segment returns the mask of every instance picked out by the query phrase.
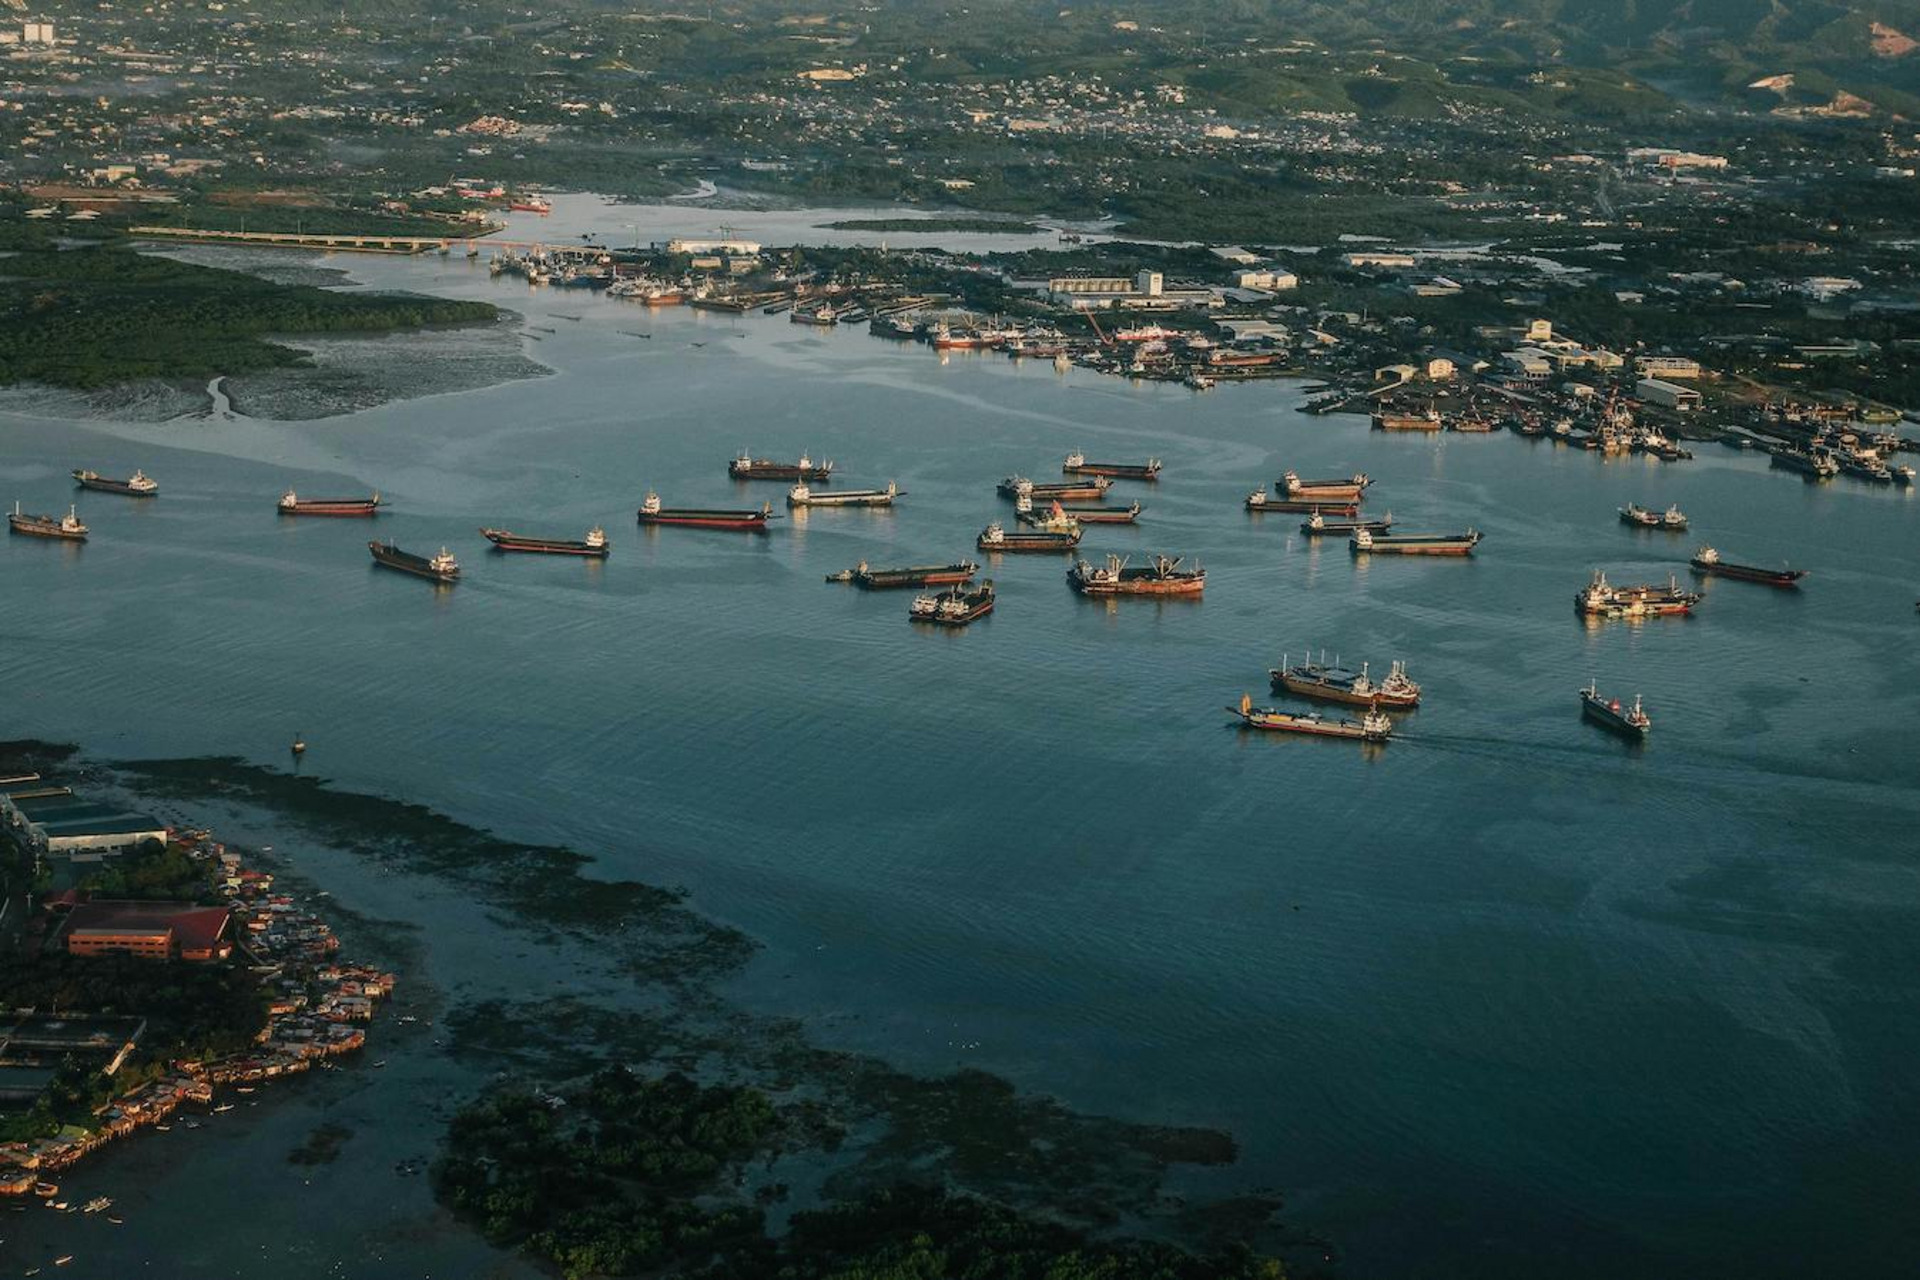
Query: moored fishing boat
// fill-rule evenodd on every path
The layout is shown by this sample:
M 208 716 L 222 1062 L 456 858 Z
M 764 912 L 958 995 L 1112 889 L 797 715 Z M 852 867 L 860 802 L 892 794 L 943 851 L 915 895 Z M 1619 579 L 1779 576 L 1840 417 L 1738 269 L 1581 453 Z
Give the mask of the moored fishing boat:
M 367 498 L 300 498 L 293 488 L 289 488 L 278 501 L 277 509 L 282 515 L 337 517 L 371 517 L 376 515 L 384 502 L 377 491 Z
M 979 567 L 971 562 L 958 562 L 947 565 L 873 569 L 863 560 L 852 569 L 826 576 L 828 582 L 848 582 L 867 590 L 892 589 L 932 585 L 948 585 L 970 582 Z
M 754 458 L 743 448 L 738 456 L 728 463 L 728 474 L 736 480 L 801 480 L 813 483 L 827 483 L 830 479 L 835 466 L 831 460 L 815 463 L 804 450 L 797 462 L 782 462 L 769 459 Z
M 1244 695 L 1239 706 L 1226 708 L 1246 727 L 1257 730 L 1354 739 L 1384 743 L 1391 735 L 1393 730 L 1391 720 L 1377 709 L 1369 709 L 1361 720 L 1331 719 L 1318 712 L 1294 713 L 1271 707 L 1262 708 L 1254 707 L 1250 695 Z
M 890 507 L 902 493 L 891 480 L 883 490 L 845 490 L 815 493 L 804 480 L 792 486 L 787 496 L 787 505 L 792 508 L 861 506 L 866 507 Z
M 1310 500 L 1271 497 L 1264 488 L 1249 492 L 1244 505 L 1247 510 L 1256 512 L 1267 511 L 1286 513 L 1355 517 L 1359 515 L 1360 507 L 1358 501 Z
M 649 491 L 637 514 L 638 523 L 645 525 L 671 525 L 755 532 L 762 532 L 774 517 L 770 503 L 765 503 L 758 509 L 665 508 L 656 492 Z
M 1783 568 L 1777 570 L 1728 562 L 1722 559 L 1717 550 L 1710 546 L 1702 546 L 1690 560 L 1691 567 L 1699 573 L 1761 583 L 1767 585 L 1785 588 L 1797 587 L 1808 571 Z
M 1482 535 L 1472 528 L 1461 534 L 1377 534 L 1367 528 L 1355 529 L 1350 539 L 1350 548 L 1354 554 L 1374 553 L 1424 555 L 1466 556 L 1471 554 Z
M 1419 704 L 1422 688 L 1406 676 L 1403 662 L 1394 661 L 1386 678 L 1378 683 L 1372 682 L 1367 663 L 1357 673 L 1339 666 L 1313 662 L 1311 655 L 1299 664 L 1292 664 L 1283 654 L 1283 665 L 1269 672 L 1274 693 L 1285 692 L 1312 699 L 1357 705 L 1396 708 L 1412 708 Z
M 1395 521 L 1390 511 L 1377 520 L 1354 519 L 1350 520 L 1327 520 L 1320 510 L 1316 510 L 1300 527 L 1303 534 L 1310 537 L 1340 534 L 1350 535 L 1359 530 L 1364 529 L 1376 534 L 1389 531 Z
M 17 501 L 14 510 L 8 517 L 10 531 L 16 534 L 64 541 L 85 542 L 89 534 L 89 528 L 77 518 L 77 509 L 71 505 L 69 513 L 61 517 L 24 513 Z
M 1372 482 L 1365 473 L 1357 473 L 1346 479 L 1303 479 L 1289 469 L 1276 483 L 1276 491 L 1281 497 L 1299 500 L 1328 499 L 1350 501 L 1358 501 Z
M 1198 565 L 1187 569 L 1180 568 L 1183 559 L 1155 554 L 1146 565 L 1130 566 L 1127 557 L 1109 554 L 1104 565 L 1097 566 L 1083 559 L 1076 562 L 1067 572 L 1068 581 L 1076 591 L 1089 596 L 1147 595 L 1198 595 L 1205 589 L 1206 570 Z
M 976 587 L 955 586 L 944 592 L 916 597 L 910 604 L 909 619 L 947 626 L 964 626 L 993 611 L 995 596 L 993 580 L 987 578 Z
M 1072 531 L 1058 532 L 1024 531 L 1008 533 L 998 521 L 988 525 L 977 538 L 977 546 L 983 551 L 1012 552 L 1053 552 L 1070 551 L 1078 545 L 1083 532 L 1076 526 Z
M 496 549 L 506 552 L 520 552 L 554 554 L 604 558 L 610 554 L 610 543 L 604 530 L 596 525 L 579 540 L 559 540 L 528 537 L 502 529 L 484 527 L 479 531 Z
M 401 550 L 390 542 L 370 541 L 367 546 L 375 562 L 379 566 L 442 583 L 451 583 L 459 577 L 460 570 L 456 560 L 444 546 L 433 557 L 424 557 Z
M 158 484 L 138 469 L 128 479 L 122 480 L 109 478 L 87 469 L 74 469 L 71 474 L 81 488 L 133 497 L 150 497 L 157 494 Z
M 1635 618 L 1686 614 L 1701 600 L 1700 594 L 1680 589 L 1671 574 L 1669 584 L 1645 584 L 1634 586 L 1615 586 L 1608 581 L 1603 571 L 1596 569 L 1589 584 L 1575 595 L 1576 611 L 1588 616 L 1615 618 Z
M 1062 467 L 1063 474 L 1095 476 L 1151 481 L 1156 481 L 1163 465 L 1159 459 L 1153 458 L 1142 464 L 1134 464 L 1099 462 L 1089 462 L 1083 453 L 1076 450 L 1064 459 Z
M 1596 682 L 1579 691 L 1584 715 L 1612 731 L 1634 739 L 1645 737 L 1651 726 L 1651 720 L 1644 711 L 1640 696 L 1637 694 L 1631 707 L 1624 707 L 1618 699 L 1607 699 L 1598 692 Z

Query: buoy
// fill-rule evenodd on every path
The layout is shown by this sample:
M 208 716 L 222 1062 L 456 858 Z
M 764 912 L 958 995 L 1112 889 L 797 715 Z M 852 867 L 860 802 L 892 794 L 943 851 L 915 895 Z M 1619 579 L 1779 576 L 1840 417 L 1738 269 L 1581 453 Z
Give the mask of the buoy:
M 304 754 L 306 747 L 304 740 L 300 734 L 296 731 L 296 735 L 291 745 L 291 751 L 293 755 L 298 756 Z

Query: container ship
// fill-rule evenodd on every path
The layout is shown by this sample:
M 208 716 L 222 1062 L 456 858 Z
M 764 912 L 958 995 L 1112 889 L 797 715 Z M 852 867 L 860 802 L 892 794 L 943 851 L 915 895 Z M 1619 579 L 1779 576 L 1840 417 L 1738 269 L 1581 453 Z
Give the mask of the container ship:
M 1394 521 L 1390 511 L 1377 520 L 1354 519 L 1327 520 L 1317 508 L 1306 522 L 1301 523 L 1301 532 L 1310 537 L 1344 534 L 1350 535 L 1363 529 L 1375 534 L 1385 533 L 1391 529 Z
M 1049 532 L 1027 531 L 1008 533 L 999 522 L 995 522 L 988 525 L 977 538 L 977 545 L 982 551 L 999 552 L 1053 552 L 1072 551 L 1080 541 L 1083 532 L 1077 527 L 1069 532 Z
M 1597 691 L 1597 684 L 1592 683 L 1579 691 L 1584 716 L 1612 731 L 1634 739 L 1645 738 L 1651 726 L 1651 721 L 1642 708 L 1641 697 L 1637 694 L 1631 707 L 1624 707 L 1618 699 L 1608 700 Z
M 1113 482 L 1105 476 L 1091 477 L 1084 481 L 1053 483 L 1036 483 L 1023 476 L 1008 476 L 999 483 L 998 490 L 1003 497 L 1016 498 L 1023 493 L 1034 500 L 1053 499 L 1063 501 L 1097 501 L 1105 497 Z
M 1783 568 L 1777 570 L 1731 563 L 1723 560 L 1715 548 L 1703 545 L 1690 561 L 1691 567 L 1699 573 L 1761 583 L 1782 588 L 1796 588 L 1808 571 Z
M 832 507 L 891 507 L 898 496 L 904 496 L 892 480 L 882 490 L 846 490 L 816 493 L 803 481 L 792 486 L 787 495 L 787 505 L 791 508 Z
M 989 578 L 973 588 L 957 586 L 936 594 L 917 596 L 910 604 L 909 619 L 947 626 L 964 626 L 993 611 L 995 596 L 993 581 Z
M 827 582 L 850 582 L 864 590 L 878 590 L 925 586 L 963 584 L 971 581 L 978 568 L 973 562 L 964 562 L 935 566 L 913 566 L 879 569 L 872 569 L 864 559 L 856 567 L 826 577 Z
M 638 524 L 647 525 L 671 525 L 755 532 L 764 532 L 769 521 L 774 518 L 770 503 L 765 503 L 758 509 L 664 508 L 658 494 L 650 491 L 637 513 Z
M 610 554 L 610 543 L 604 530 L 596 525 L 581 540 L 559 540 L 528 537 L 502 529 L 482 528 L 479 532 L 500 551 L 553 554 L 605 558 Z
M 1153 458 L 1141 464 L 1089 462 L 1083 453 L 1076 451 L 1066 456 L 1062 466 L 1063 473 L 1070 475 L 1100 476 L 1116 479 L 1128 479 L 1155 482 L 1163 466 L 1159 459 Z
M 75 542 L 86 542 L 89 532 L 88 527 L 78 520 L 76 509 L 70 505 L 69 513 L 62 517 L 24 513 L 17 501 L 14 510 L 8 517 L 11 532 L 15 534 Z
M 1332 501 L 1316 499 L 1271 498 L 1264 488 L 1250 492 L 1245 501 L 1245 508 L 1250 511 L 1268 511 L 1304 514 L 1328 514 L 1347 517 L 1357 517 L 1361 509 L 1357 501 Z
M 1182 558 L 1155 554 L 1145 565 L 1131 566 L 1127 557 L 1109 554 L 1103 565 L 1097 566 L 1083 559 L 1074 564 L 1067 572 L 1068 583 L 1081 594 L 1092 596 L 1147 595 L 1158 596 L 1181 595 L 1199 595 L 1205 588 L 1206 570 L 1198 565 L 1187 569 L 1181 569 Z
M 1575 595 L 1576 610 L 1584 615 L 1612 618 L 1632 618 L 1686 614 L 1701 600 L 1700 594 L 1680 589 L 1671 575 L 1668 585 L 1649 584 L 1619 588 L 1609 583 L 1603 571 L 1596 570 L 1589 585 Z
M 75 469 L 71 473 L 76 483 L 82 488 L 134 497 L 151 497 L 157 494 L 158 484 L 137 468 L 130 478 L 122 480 L 105 477 L 91 470 Z
M 759 480 L 806 481 L 812 483 L 825 483 L 830 481 L 834 467 L 833 461 L 814 462 L 807 453 L 803 452 L 797 462 L 781 462 L 773 460 L 752 458 L 744 448 L 739 455 L 728 463 L 728 475 L 737 480 Z
M 1442 427 L 1442 419 L 1437 411 L 1430 409 L 1424 413 L 1418 414 L 1384 411 L 1376 411 L 1371 418 L 1371 429 L 1392 432 L 1439 432 Z
M 1448 556 L 1469 556 L 1482 536 L 1472 529 L 1460 534 L 1377 534 L 1363 528 L 1355 531 L 1350 539 L 1350 548 L 1355 554 L 1372 553 Z
M 376 565 L 442 583 L 453 583 L 459 576 L 460 571 L 456 560 L 445 547 L 432 557 L 424 557 L 403 551 L 390 542 L 369 541 L 368 547 Z
M 1361 720 L 1331 719 L 1317 712 L 1293 713 L 1274 708 L 1255 708 L 1249 695 L 1244 695 L 1239 706 L 1227 708 L 1245 727 L 1259 730 L 1385 742 L 1392 734 L 1392 724 L 1386 714 L 1371 708 Z
M 1372 482 L 1365 473 L 1358 473 L 1347 479 L 1303 479 L 1289 469 L 1276 483 L 1276 491 L 1281 497 L 1299 500 L 1325 499 L 1358 501 Z
M 1269 671 L 1273 691 L 1289 693 L 1305 698 L 1356 705 L 1392 708 L 1413 708 L 1419 704 L 1422 688 L 1406 676 L 1403 662 L 1394 661 L 1386 678 L 1377 684 L 1371 680 L 1367 663 L 1356 673 L 1338 666 L 1316 663 L 1309 657 L 1300 664 L 1290 664 L 1283 654 L 1283 667 Z
M 1670 505 L 1664 513 L 1658 512 L 1630 503 L 1618 510 L 1622 522 L 1636 527 L 1674 531 L 1684 531 L 1690 522 L 1677 506 Z
M 322 499 L 300 498 L 291 487 L 278 501 L 277 510 L 283 515 L 337 517 L 373 517 L 384 503 L 377 492 L 366 498 L 328 498 Z

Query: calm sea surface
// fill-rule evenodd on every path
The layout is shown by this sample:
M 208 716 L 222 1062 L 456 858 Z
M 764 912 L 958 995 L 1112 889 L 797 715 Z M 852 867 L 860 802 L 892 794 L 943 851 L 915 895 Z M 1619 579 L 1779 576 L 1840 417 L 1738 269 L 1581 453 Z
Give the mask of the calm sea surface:
M 458 260 L 335 260 L 368 284 L 495 300 L 523 310 L 552 376 L 309 423 L 190 421 L 155 426 L 0 418 L 0 498 L 64 511 L 70 466 L 155 475 L 158 501 L 80 495 L 88 546 L 0 541 L 0 674 L 7 734 L 76 740 L 100 756 L 237 754 L 278 765 L 296 728 L 311 742 L 311 773 L 420 801 L 497 830 L 604 852 L 606 873 L 689 886 L 698 906 L 765 942 L 739 998 L 811 1019 L 819 1038 L 924 1070 L 985 1067 L 1092 1111 L 1229 1128 L 1244 1146 L 1229 1186 L 1279 1187 L 1295 1222 L 1333 1237 L 1357 1276 L 1889 1275 L 1912 1264 L 1920 1171 L 1920 499 L 1843 480 L 1816 487 L 1713 445 L 1688 465 L 1612 460 L 1509 436 L 1408 438 L 1296 413 L 1297 385 L 1224 386 L 1206 394 L 794 326 L 528 289 Z M 1204 601 L 1089 603 L 1070 594 L 1061 557 L 1010 556 L 985 565 L 1002 593 L 996 614 L 958 634 L 910 626 L 906 593 L 860 593 L 822 578 L 846 566 L 973 559 L 973 536 L 1012 511 L 993 488 L 1010 471 L 1051 479 L 1068 450 L 1166 461 L 1162 483 L 1115 487 L 1146 506 L 1139 526 L 1091 531 L 1084 550 L 1184 554 L 1210 570 Z M 1405 659 L 1428 698 L 1385 749 L 1241 734 L 1221 710 L 1309 645 L 1354 662 Z M 1245 514 L 1240 499 L 1290 466 L 1307 475 L 1365 471 L 1404 528 L 1485 532 L 1471 562 L 1351 558 L 1343 541 L 1303 542 L 1294 516 Z M 783 517 L 768 537 L 636 528 L 632 512 L 650 486 L 670 505 L 782 505 L 782 485 L 734 486 L 724 463 L 743 444 L 759 455 L 832 457 L 842 484 L 901 484 L 898 510 Z M 1619 581 L 1664 580 L 1704 538 L 1735 559 L 1813 569 L 1799 594 L 1712 580 L 1693 619 L 1585 625 L 1571 599 L 1596 565 Z M 605 565 L 488 553 L 480 524 L 573 538 L 598 521 L 616 546 Z M 1588 681 L 1646 702 L 1656 728 L 1638 750 L 1581 721 L 1574 691 Z M 379 489 L 393 505 L 378 523 L 278 519 L 271 504 L 288 484 L 317 497 Z M 373 532 L 419 552 L 453 548 L 466 576 L 449 592 L 369 566 Z M 1614 515 L 1624 501 L 1685 508 L 1696 535 L 1636 533 Z

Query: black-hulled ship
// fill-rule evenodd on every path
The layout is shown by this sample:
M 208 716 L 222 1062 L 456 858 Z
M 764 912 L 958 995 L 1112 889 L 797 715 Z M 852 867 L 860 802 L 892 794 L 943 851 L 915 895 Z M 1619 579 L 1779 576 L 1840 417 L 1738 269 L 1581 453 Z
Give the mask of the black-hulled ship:
M 918 596 L 911 602 L 909 616 L 911 620 L 946 626 L 964 626 L 993 611 L 995 596 L 993 580 L 987 578 L 976 587 L 955 586 L 941 593 Z
M 82 542 L 88 540 L 89 528 L 77 518 L 77 509 L 70 505 L 69 513 L 62 517 L 24 513 L 17 501 L 14 510 L 8 517 L 10 531 L 15 534 L 65 541 Z
M 1142 464 L 1089 462 L 1083 454 L 1077 451 L 1065 457 L 1062 468 L 1064 474 L 1152 481 L 1156 481 L 1163 465 L 1159 459 L 1153 458 Z
M 1640 698 L 1637 694 L 1631 707 L 1626 707 L 1617 699 L 1607 699 L 1597 691 L 1597 684 L 1592 683 L 1579 692 L 1584 715 L 1614 732 L 1633 739 L 1645 738 L 1652 722 L 1643 709 Z
M 1377 520 L 1355 519 L 1329 520 L 1317 509 L 1300 527 L 1303 534 L 1310 537 L 1337 535 L 1350 535 L 1362 529 L 1374 534 L 1390 532 L 1394 521 L 1390 511 Z
M 1782 588 L 1796 588 L 1808 571 L 1785 568 L 1771 569 L 1728 562 L 1722 559 L 1717 550 L 1710 546 L 1702 546 L 1690 561 L 1691 567 L 1699 573 L 1761 583 Z
M 796 462 L 785 462 L 752 457 L 744 448 L 739 455 L 728 464 L 729 475 L 736 480 L 800 480 L 816 483 L 825 483 L 830 481 L 834 467 L 832 460 L 815 463 L 805 451 Z
M 518 534 L 504 529 L 483 528 L 479 531 L 496 549 L 507 552 L 520 552 L 604 558 L 610 554 L 610 542 L 603 528 L 595 526 L 580 540 L 564 540 L 536 538 Z
M 389 542 L 369 541 L 368 547 L 375 563 L 383 567 L 441 583 L 452 583 L 458 579 L 460 571 L 456 560 L 445 547 L 432 557 L 424 557 L 401 550 Z
M 1097 501 L 1104 498 L 1113 481 L 1104 476 L 1093 476 L 1081 481 L 1058 483 L 1036 483 L 1024 476 L 1008 476 L 999 483 L 998 490 L 1002 497 L 1017 498 L 1023 494 L 1035 501 L 1051 499 L 1061 501 Z
M 1077 525 L 1069 532 L 1049 532 L 1033 530 L 1008 533 L 1000 523 L 995 522 L 988 525 L 977 538 L 977 545 L 982 551 L 1015 552 L 1059 552 L 1073 550 L 1081 540 L 1082 532 Z
M 1276 482 L 1275 489 L 1278 496 L 1299 500 L 1320 500 L 1359 501 L 1373 481 L 1363 472 L 1344 478 L 1303 479 L 1290 469 Z
M 1265 489 L 1257 489 L 1249 493 L 1244 504 L 1247 510 L 1255 512 L 1266 511 L 1300 514 L 1312 514 L 1357 517 L 1360 512 L 1360 503 L 1350 500 L 1271 498 Z
M 877 590 L 927 586 L 969 583 L 979 568 L 973 562 L 965 562 L 936 566 L 911 566 L 892 568 L 872 569 L 864 559 L 855 568 L 826 576 L 828 582 L 850 582 L 862 589 Z
M 764 533 L 769 521 L 774 518 L 770 503 L 764 503 L 760 509 L 665 508 L 656 492 L 649 492 L 637 513 L 638 524 L 647 525 L 672 525 Z
M 89 469 L 74 469 L 71 474 L 76 483 L 82 488 L 132 497 L 150 497 L 157 494 L 158 484 L 137 468 L 132 476 L 124 480 L 109 478 Z
M 1422 688 L 1406 676 L 1403 663 L 1394 660 L 1387 678 L 1377 683 L 1371 681 L 1368 664 L 1364 663 L 1359 672 L 1312 660 L 1310 656 L 1300 664 L 1291 664 L 1283 654 L 1283 667 L 1269 671 L 1274 693 L 1284 692 L 1311 699 L 1357 705 L 1404 709 L 1418 706 Z

